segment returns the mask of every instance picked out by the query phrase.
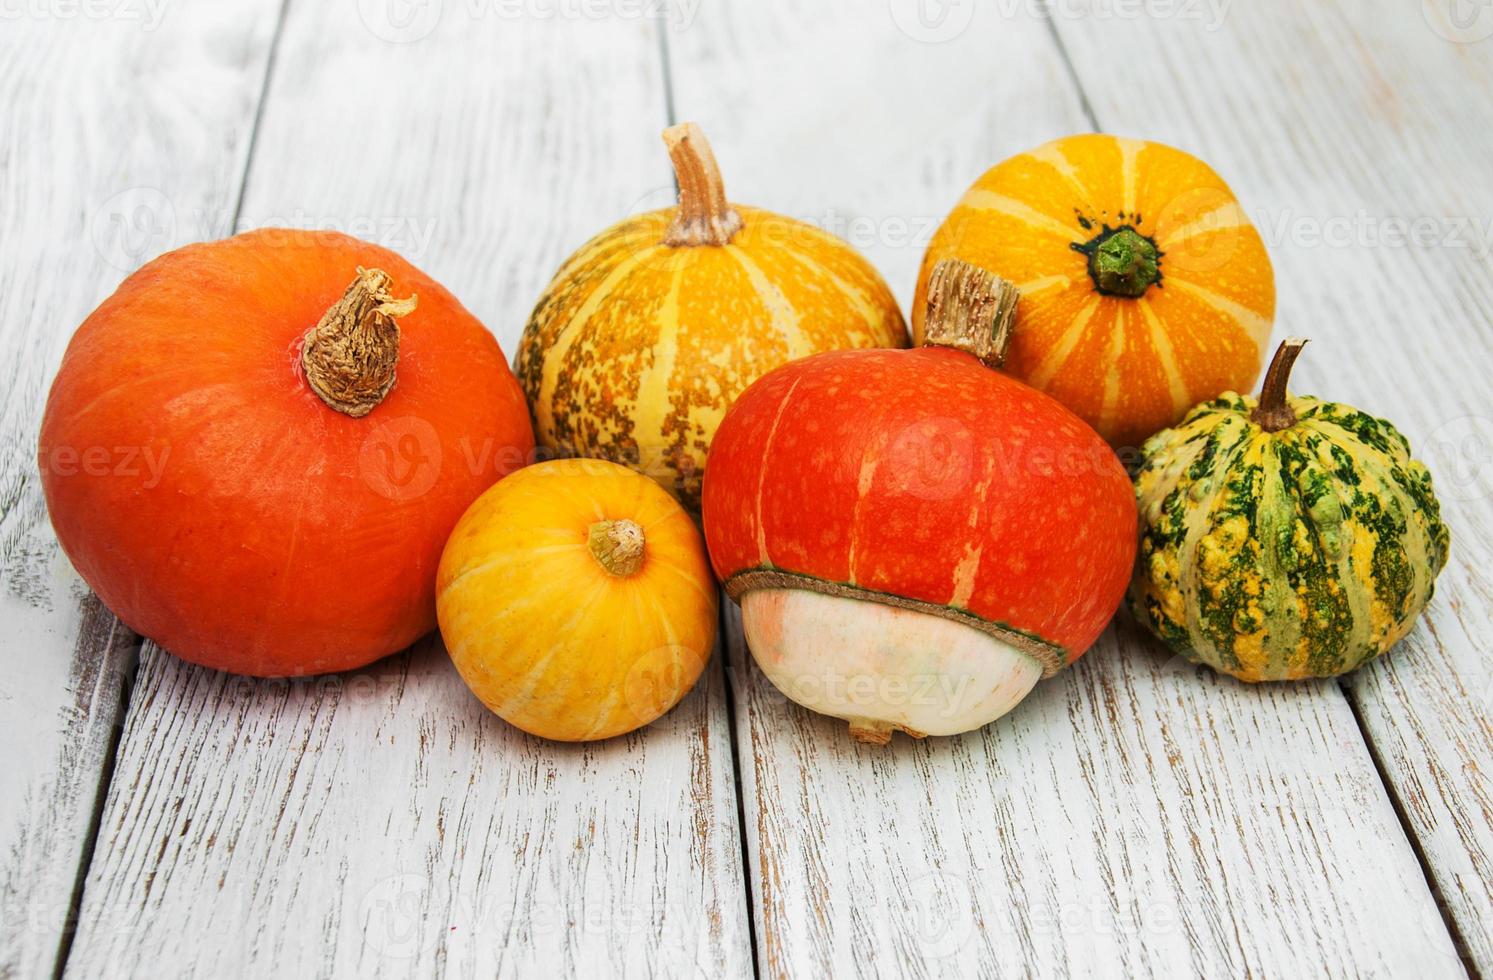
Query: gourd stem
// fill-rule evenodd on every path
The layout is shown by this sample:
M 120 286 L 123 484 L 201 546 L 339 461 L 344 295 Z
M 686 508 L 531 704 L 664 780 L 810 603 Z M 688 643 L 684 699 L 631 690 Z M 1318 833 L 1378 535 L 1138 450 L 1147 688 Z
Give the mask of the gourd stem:
M 1294 362 L 1307 342 L 1307 338 L 1291 337 L 1284 340 L 1277 349 L 1268 369 L 1257 405 L 1251 416 L 1252 420 L 1267 432 L 1276 432 L 1290 427 L 1298 421 L 1288 399 L 1288 381 Z
M 645 556 L 645 537 L 642 527 L 635 522 L 627 519 L 615 520 L 603 520 L 591 524 L 588 530 L 588 546 L 592 554 L 607 572 L 618 577 L 626 577 L 636 573 L 642 567 Z
M 742 218 L 727 200 L 720 172 L 712 151 L 699 126 L 691 121 L 667 128 L 663 133 L 679 188 L 678 208 L 663 240 L 667 246 L 724 246 L 743 228 Z
M 1160 260 L 1162 253 L 1152 239 L 1126 225 L 1116 229 L 1106 226 L 1099 236 L 1086 243 L 1071 245 L 1073 249 L 1087 256 L 1088 270 L 1098 292 L 1102 294 L 1134 299 L 1144 295 L 1148 288 L 1161 280 Z
M 948 259 L 936 264 L 929 278 L 924 345 L 953 347 L 971 353 L 989 366 L 998 367 L 1004 362 L 1014 324 L 1019 292 L 1015 286 L 985 269 L 960 260 Z
M 401 334 L 396 319 L 414 311 L 418 298 L 396 299 L 391 292 L 392 280 L 383 270 L 357 267 L 355 280 L 304 337 L 301 360 L 308 386 L 328 407 L 354 418 L 363 417 L 382 401 L 395 384 Z

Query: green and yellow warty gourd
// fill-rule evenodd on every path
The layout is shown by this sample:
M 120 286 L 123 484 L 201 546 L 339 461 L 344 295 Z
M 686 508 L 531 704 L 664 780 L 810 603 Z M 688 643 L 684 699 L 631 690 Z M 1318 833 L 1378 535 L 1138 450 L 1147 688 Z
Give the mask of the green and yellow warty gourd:
M 1142 531 L 1130 603 L 1136 617 L 1179 654 L 1245 681 L 1289 680 L 1343 674 L 1382 654 L 1406 634 L 1433 594 L 1435 579 L 1447 560 L 1449 538 L 1426 466 L 1412 458 L 1407 441 L 1390 423 L 1337 403 L 1285 394 L 1290 369 L 1305 340 L 1289 339 L 1277 351 L 1258 400 L 1232 393 L 1195 407 L 1180 424 L 1146 441 L 1135 482 Z

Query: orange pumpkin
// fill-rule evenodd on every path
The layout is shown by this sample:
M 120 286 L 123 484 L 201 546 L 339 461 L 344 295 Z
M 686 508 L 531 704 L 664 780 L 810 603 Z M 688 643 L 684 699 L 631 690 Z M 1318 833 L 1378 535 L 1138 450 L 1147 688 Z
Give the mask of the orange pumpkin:
M 39 449 L 44 490 L 57 537 L 79 573 L 126 625 L 183 658 L 212 667 L 261 676 L 298 675 L 357 667 L 404 647 L 435 627 L 435 576 L 445 539 L 467 506 L 502 475 L 526 462 L 534 444 L 522 394 L 495 339 L 446 290 L 394 253 L 335 233 L 266 230 L 169 252 L 129 277 L 80 327 L 69 346 L 45 409 Z
M 928 276 L 939 261 L 956 258 L 981 266 L 1017 285 L 1022 295 L 1005 370 L 1064 403 L 1117 447 L 1138 446 L 1146 437 L 1178 421 L 1191 406 L 1228 390 L 1250 390 L 1261 369 L 1275 313 L 1273 271 L 1263 243 L 1224 181 L 1202 161 L 1163 144 L 1091 134 L 1057 140 L 996 165 L 975 182 L 936 234 L 925 256 L 914 305 L 914 340 L 921 342 Z

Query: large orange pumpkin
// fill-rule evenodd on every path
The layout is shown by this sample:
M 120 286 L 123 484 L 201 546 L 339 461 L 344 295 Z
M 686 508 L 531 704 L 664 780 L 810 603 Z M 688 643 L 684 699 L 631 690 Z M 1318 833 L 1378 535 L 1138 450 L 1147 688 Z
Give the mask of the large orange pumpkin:
M 1177 422 L 1191 406 L 1228 390 L 1250 390 L 1261 369 L 1276 307 L 1273 274 L 1263 242 L 1223 180 L 1203 162 L 1179 150 L 1156 143 L 1089 133 L 1057 140 L 996 165 L 975 182 L 934 237 L 924 259 L 914 306 L 914 340 L 921 342 L 928 276 L 939 261 L 958 258 L 989 270 L 1016 285 L 1022 294 L 1005 371 L 1057 398 L 1117 447 L 1137 447 L 1146 437 Z
M 136 272 L 84 322 L 71 341 L 48 400 L 39 446 L 44 491 L 59 541 L 81 575 L 126 625 L 182 657 L 207 666 L 266 677 L 355 668 L 404 647 L 435 626 L 435 576 L 445 539 L 467 506 L 502 475 L 526 462 L 534 443 L 522 394 L 491 334 L 447 291 L 393 252 L 334 233 L 264 230 L 168 253 Z

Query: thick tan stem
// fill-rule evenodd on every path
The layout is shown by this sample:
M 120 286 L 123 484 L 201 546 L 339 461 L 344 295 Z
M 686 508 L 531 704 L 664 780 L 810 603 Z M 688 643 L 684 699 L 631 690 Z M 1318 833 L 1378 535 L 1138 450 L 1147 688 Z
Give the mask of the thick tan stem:
M 998 367 L 1004 362 L 1014 324 L 1019 292 L 1014 285 L 986 270 L 966 262 L 951 259 L 941 261 L 933 268 L 928 285 L 924 344 L 951 347 L 971 353 L 989 366 Z
M 383 401 L 395 384 L 399 350 L 400 332 L 396 319 L 412 312 L 418 303 L 415 295 L 399 301 L 391 294 L 392 279 L 381 270 L 358 267 L 356 278 L 341 297 L 305 335 L 301 361 L 309 387 L 332 409 L 355 418 L 364 416 Z
M 699 126 L 691 121 L 667 128 L 663 133 L 679 187 L 679 204 L 674 218 L 664 237 L 664 244 L 671 246 L 727 245 L 743 226 L 743 220 L 727 200 L 720 172 L 712 151 Z
M 634 574 L 642 568 L 645 555 L 645 537 L 642 527 L 632 520 L 623 519 L 598 521 L 589 526 L 588 543 L 591 553 L 607 572 L 615 576 L 624 577 Z
M 1307 338 L 1291 337 L 1284 340 L 1275 352 L 1263 383 L 1257 406 L 1250 417 L 1267 432 L 1277 432 L 1293 426 L 1298 419 L 1289 404 L 1288 391 L 1289 376 L 1295 361 L 1307 342 Z

